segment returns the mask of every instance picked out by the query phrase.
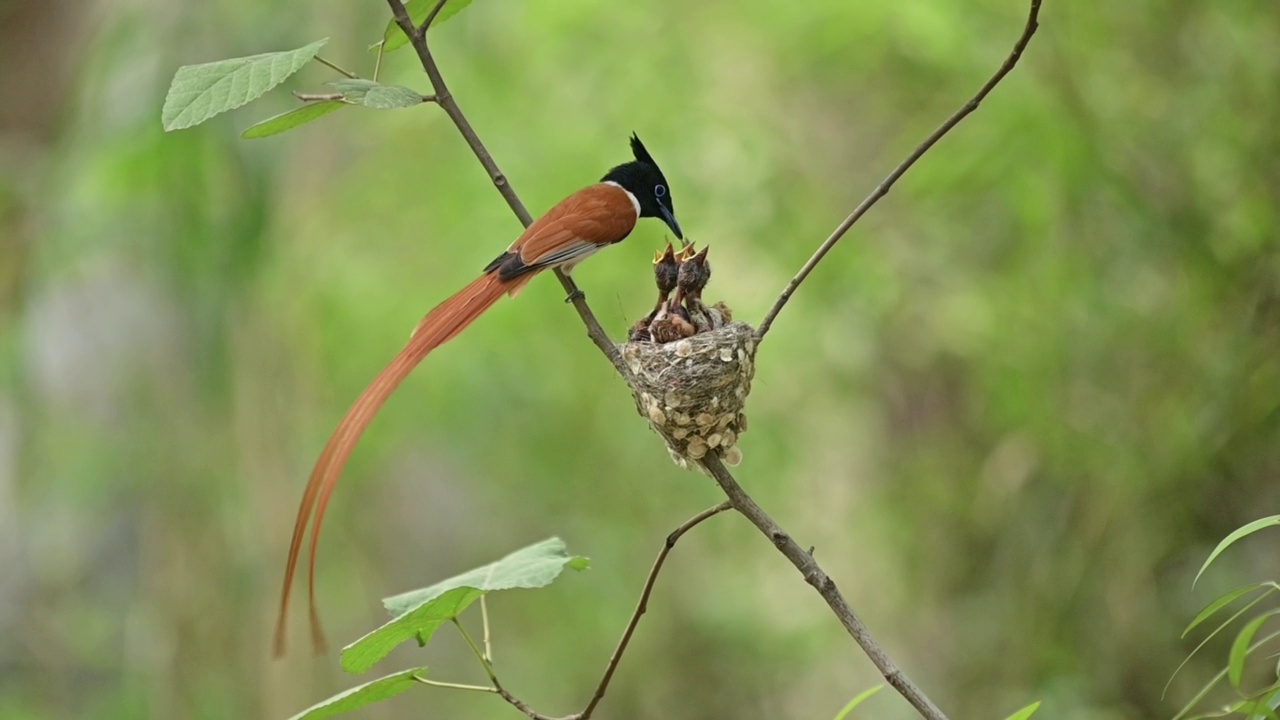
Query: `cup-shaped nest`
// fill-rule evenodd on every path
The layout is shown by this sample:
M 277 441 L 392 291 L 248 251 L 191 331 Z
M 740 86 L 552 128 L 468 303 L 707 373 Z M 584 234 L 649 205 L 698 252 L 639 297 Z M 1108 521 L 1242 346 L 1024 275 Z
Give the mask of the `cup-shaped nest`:
M 745 323 L 735 322 L 720 328 L 668 343 L 632 342 L 621 346 L 622 356 L 632 375 L 630 383 L 638 411 L 666 441 L 673 460 L 683 468 L 712 452 L 730 465 L 738 465 L 742 453 L 736 446 L 738 438 L 746 429 L 747 423 L 743 410 L 754 373 L 755 340 L 753 327 Z

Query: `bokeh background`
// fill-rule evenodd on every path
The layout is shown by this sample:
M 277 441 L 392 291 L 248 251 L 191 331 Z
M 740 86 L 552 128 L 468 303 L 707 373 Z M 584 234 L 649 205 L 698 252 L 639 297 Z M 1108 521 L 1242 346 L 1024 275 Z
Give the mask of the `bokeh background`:
M 1260 535 L 1227 556 L 1194 591 L 1190 577 L 1219 537 L 1280 505 L 1280 14 L 1270 0 L 1048 3 L 1027 58 L 983 106 L 921 162 L 834 251 L 781 315 L 760 356 L 739 480 L 822 561 L 899 664 L 955 718 L 999 718 L 1038 698 L 1043 717 L 1105 719 L 1169 717 L 1225 659 L 1220 644 L 1187 668 L 1162 700 L 1161 688 L 1192 643 L 1177 635 L 1215 591 L 1280 574 L 1276 537 Z M 520 229 L 444 115 L 433 106 L 397 111 L 349 110 L 272 140 L 241 141 L 237 133 L 337 76 L 315 63 L 265 99 L 192 130 L 163 134 L 158 113 L 177 66 L 294 47 L 331 35 L 324 56 L 367 75 L 388 8 L 381 2 L 26 2 L 0 1 L 0 675 L 2 718 L 282 718 L 359 681 L 307 652 L 304 605 L 295 605 L 291 656 L 273 662 L 269 640 L 293 514 L 312 461 L 340 416 L 425 311 L 472 278 Z M 787 3 L 480 0 L 433 34 L 437 57 L 465 111 L 534 214 L 627 158 L 626 137 L 636 130 L 665 168 L 684 227 L 714 250 L 712 295 L 755 322 L 816 244 L 909 150 L 970 95 L 1006 55 L 1026 16 L 1021 0 Z M 676 469 L 550 279 L 540 280 L 435 355 L 401 388 L 363 439 L 335 496 L 321 546 L 318 588 L 331 639 L 342 645 L 383 621 L 379 597 L 427 584 L 553 534 L 594 563 L 543 591 L 508 592 L 491 600 L 499 670 L 509 688 L 546 713 L 570 713 L 586 702 L 666 532 L 720 498 L 709 479 Z M 599 716 L 619 718 L 827 718 L 879 677 L 812 591 L 744 520 L 725 514 L 678 546 Z M 600 319 L 616 337 L 652 302 L 648 262 L 664 231 L 654 220 L 576 273 Z M 424 688 L 364 712 L 361 717 L 519 717 L 491 696 Z M 429 664 L 439 680 L 483 681 L 463 644 L 447 631 L 428 650 L 402 649 L 377 669 Z M 382 79 L 429 91 L 411 50 L 387 58 Z M 910 708 L 886 690 L 854 717 L 911 718 Z

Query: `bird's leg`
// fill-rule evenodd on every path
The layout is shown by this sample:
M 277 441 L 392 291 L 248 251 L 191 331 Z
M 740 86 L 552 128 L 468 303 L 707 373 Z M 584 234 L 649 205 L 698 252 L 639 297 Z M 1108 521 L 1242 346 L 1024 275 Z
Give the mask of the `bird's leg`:
M 570 304 L 586 298 L 585 293 L 580 289 L 578 287 L 572 278 L 566 271 L 565 278 L 570 286 L 570 292 L 563 302 Z

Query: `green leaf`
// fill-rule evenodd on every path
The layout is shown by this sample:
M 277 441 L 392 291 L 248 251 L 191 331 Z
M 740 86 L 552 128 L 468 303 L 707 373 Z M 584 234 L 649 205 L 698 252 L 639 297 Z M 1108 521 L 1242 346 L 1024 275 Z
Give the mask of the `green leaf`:
M 566 564 L 577 571 L 589 567 L 588 558 L 568 555 L 563 540 L 553 537 L 514 552 L 491 564 L 469 571 L 426 588 L 388 597 L 383 600 L 384 607 L 395 617 L 410 611 L 451 589 L 458 587 L 471 587 L 485 592 L 508 589 L 544 587 L 556 579 Z
M 485 592 L 473 588 L 460 587 L 448 591 L 383 625 L 343 648 L 340 660 L 342 668 L 349 673 L 357 674 L 365 672 L 400 644 L 416 637 L 424 645 L 438 627 L 456 617 Z
M 1188 633 L 1219 610 L 1242 596 L 1260 588 L 1268 586 L 1268 583 L 1256 583 L 1233 590 L 1209 603 L 1191 622 L 1179 637 L 1185 638 Z
M 1006 720 L 1025 720 L 1033 715 L 1037 711 L 1041 704 L 1041 701 L 1037 701 L 1021 709 L 1009 716 Z
M 882 689 L 884 685 L 876 685 L 865 690 L 857 695 L 835 716 L 834 720 L 844 720 L 849 714 L 854 709 L 864 701 Z
M 331 697 L 294 716 L 289 720 L 316 720 L 351 711 L 375 702 L 389 698 L 402 692 L 417 684 L 415 677 L 426 673 L 427 667 L 421 667 L 398 672 L 355 687 Z
M 166 132 L 197 125 L 220 113 L 239 107 L 259 97 L 288 78 L 313 58 L 329 39 L 325 38 L 295 50 L 228 59 L 210 63 L 180 67 L 173 78 L 162 111 L 162 124 Z
M 1272 617 L 1280 613 L 1280 609 L 1275 609 L 1262 614 L 1252 619 L 1240 632 L 1235 639 L 1229 652 L 1228 677 L 1230 683 L 1234 688 L 1239 688 L 1244 669 L 1245 661 L 1252 648 L 1250 646 L 1259 629 Z
M 408 44 L 408 38 L 393 19 L 387 25 L 381 42 L 384 52 L 390 52 L 398 49 Z M 405 4 L 409 16 L 415 28 L 422 23 L 430 11 L 436 4 L 437 0 L 411 0 Z M 433 20 L 432 28 L 436 27 L 453 17 L 471 4 L 472 0 L 449 0 Z M 376 43 L 370 48 L 377 48 Z
M 388 109 L 412 107 L 423 103 L 423 98 L 419 93 L 407 87 L 395 85 L 384 85 L 373 81 L 361 79 L 334 80 L 326 83 L 342 93 L 347 101 L 376 109 Z
M 1239 540 L 1262 529 L 1280 524 L 1280 515 L 1275 515 L 1253 521 L 1237 529 L 1224 538 L 1212 552 L 1201 567 L 1193 581 L 1193 587 L 1203 573 L 1216 558 L 1230 546 Z
M 1246 613 L 1277 590 L 1277 586 L 1273 583 L 1263 583 L 1262 586 L 1268 586 L 1267 590 L 1252 600 L 1229 617 L 1205 637 L 1201 641 L 1178 666 L 1167 682 L 1162 693 L 1162 698 L 1178 674 L 1202 648 L 1220 632 Z
M 1252 702 L 1248 720 L 1261 720 L 1265 717 L 1269 720 L 1280 720 L 1280 716 L 1277 716 L 1276 709 L 1280 704 L 1280 682 L 1265 689 L 1256 695 Z
M 262 138 L 278 134 L 318 119 L 323 116 L 347 106 L 348 104 L 338 100 L 331 101 L 310 102 L 302 106 L 259 122 L 249 127 L 242 133 L 241 137 L 247 139 Z
M 1228 669 L 1224 668 L 1205 684 L 1187 704 L 1174 716 L 1173 720 L 1183 720 L 1192 709 L 1227 675 Z M 1248 651 L 1252 652 L 1263 645 L 1280 636 L 1280 632 L 1273 632 L 1255 643 Z
M 493 563 L 467 572 L 428 587 L 384 599 L 383 603 L 393 619 L 344 648 L 341 657 L 342 668 L 351 673 L 365 672 L 398 645 L 416 636 L 424 645 L 440 625 L 455 618 L 479 597 L 491 591 L 518 588 L 534 588 L 546 586 L 558 577 L 566 565 L 576 570 L 586 569 L 588 563 L 585 557 L 569 556 L 560 538 L 552 538 L 517 551 Z

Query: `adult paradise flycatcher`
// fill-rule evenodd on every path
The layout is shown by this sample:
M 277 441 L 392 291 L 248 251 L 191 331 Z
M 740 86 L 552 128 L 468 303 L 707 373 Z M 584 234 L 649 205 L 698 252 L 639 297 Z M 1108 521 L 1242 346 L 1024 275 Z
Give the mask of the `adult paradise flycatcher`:
M 627 237 L 641 217 L 660 217 L 680 240 L 684 238 L 675 217 L 671 193 L 663 173 L 635 134 L 629 140 L 635 160 L 614 167 L 598 182 L 568 196 L 531 224 L 508 249 L 486 266 L 480 277 L 430 311 L 418 324 L 409 341 L 356 400 L 329 439 L 310 475 L 297 515 L 287 561 L 275 637 L 275 655 L 284 653 L 287 612 L 291 587 L 308 521 L 314 513 L 308 564 L 308 591 L 312 638 L 317 650 L 324 650 L 324 638 L 315 603 L 314 570 L 318 538 L 327 503 L 344 466 L 365 428 L 402 380 L 433 350 L 456 336 L 505 295 L 515 296 L 538 272 L 557 267 L 567 273 L 588 256 Z

